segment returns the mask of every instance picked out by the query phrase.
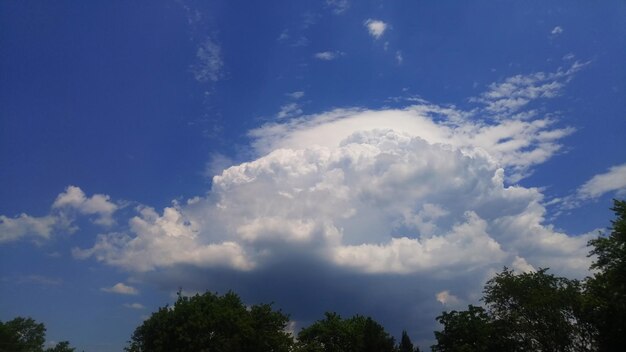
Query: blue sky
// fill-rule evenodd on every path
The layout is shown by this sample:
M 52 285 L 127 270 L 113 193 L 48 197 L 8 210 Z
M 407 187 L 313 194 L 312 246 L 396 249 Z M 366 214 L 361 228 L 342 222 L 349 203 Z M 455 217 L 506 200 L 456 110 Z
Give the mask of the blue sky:
M 431 345 L 436 314 L 477 302 L 485 280 L 506 265 L 520 271 L 549 267 L 558 274 L 581 278 L 588 274 L 585 242 L 609 224 L 611 199 L 626 195 L 626 67 L 626 5 L 622 2 L 558 1 L 317 1 L 226 1 L 1 2 L 0 8 L 0 321 L 24 314 L 46 323 L 49 341 L 67 340 L 88 351 L 120 351 L 138 323 L 158 307 L 171 302 L 179 286 L 188 292 L 237 290 L 248 303 L 270 302 L 290 313 L 296 331 L 329 310 L 372 315 L 397 336 L 405 328 L 422 348 Z

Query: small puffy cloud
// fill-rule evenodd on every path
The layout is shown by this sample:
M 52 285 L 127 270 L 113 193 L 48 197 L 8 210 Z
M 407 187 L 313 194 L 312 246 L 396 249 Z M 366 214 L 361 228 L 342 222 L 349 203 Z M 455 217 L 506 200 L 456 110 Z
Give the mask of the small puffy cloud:
M 302 98 L 305 96 L 305 92 L 303 91 L 293 91 L 295 92 L 287 93 L 286 95 L 293 99 L 297 100 Z
M 402 52 L 400 51 L 396 51 L 395 57 L 396 61 L 398 64 L 402 64 L 404 59 L 403 58 Z
M 113 213 L 118 209 L 118 206 L 110 201 L 110 197 L 108 195 L 96 194 L 90 197 L 86 197 L 85 193 L 78 187 L 74 186 L 68 186 L 64 192 L 58 195 L 52 206 L 53 209 L 58 209 L 71 208 L 77 210 L 79 213 L 87 215 L 97 215 L 99 216 L 95 223 L 102 225 L 111 225 L 115 222 L 112 217 Z
M 280 41 L 284 41 L 290 38 L 289 31 L 286 29 L 281 32 L 282 33 L 278 36 L 277 40 Z
M 134 302 L 136 303 L 128 303 L 123 305 L 126 307 L 132 309 L 141 310 L 145 309 L 145 306 L 139 303 L 138 303 Z
M 203 83 L 208 82 L 216 82 L 221 79 L 223 74 L 222 71 L 224 65 L 221 52 L 221 48 L 211 37 L 207 37 L 199 46 L 196 53 L 196 63 L 192 65 L 191 70 L 196 80 Z
M 364 22 L 364 24 L 367 28 L 370 35 L 376 39 L 378 39 L 383 35 L 386 30 L 388 26 L 388 24 L 380 20 L 370 19 L 369 19 Z
M 623 195 L 626 190 L 626 164 L 611 167 L 607 172 L 600 174 L 594 176 L 580 187 L 577 192 L 579 198 L 584 199 L 597 198 L 607 193 L 616 192 Z
M 554 36 L 559 35 L 563 33 L 563 28 L 559 26 L 557 26 L 552 29 L 551 34 L 554 35 Z
M 100 289 L 105 292 L 121 294 L 126 295 L 137 295 L 140 293 L 139 292 L 136 288 L 132 287 L 120 282 L 111 287 L 104 288 Z
M 454 306 L 459 305 L 460 301 L 457 297 L 452 294 L 447 290 L 443 290 L 445 291 L 438 292 L 435 297 L 438 302 L 445 306 Z
M 535 272 L 536 270 L 533 266 L 528 263 L 524 258 L 517 256 L 516 256 L 512 263 L 512 267 L 514 271 L 518 273 L 522 273 Z
M 0 244 L 19 240 L 25 238 L 29 238 L 36 242 L 50 239 L 54 234 L 63 233 L 70 234 L 75 232 L 78 228 L 73 223 L 77 215 L 96 215 L 94 222 L 99 225 L 110 226 L 115 223 L 113 215 L 118 208 L 116 204 L 110 201 L 110 196 L 98 194 L 89 197 L 77 186 L 68 186 L 65 191 L 59 194 L 51 207 L 50 213 L 44 216 L 38 217 L 22 213 L 15 217 L 9 217 L 5 215 L 0 215 Z
M 288 103 L 290 104 L 283 105 L 278 113 L 276 117 L 279 119 L 282 119 L 299 115 L 301 115 L 303 111 L 302 110 L 299 104 L 295 103 Z
M 324 61 L 331 61 L 345 54 L 343 52 L 335 51 L 325 51 L 323 52 L 319 52 L 314 54 L 314 58 Z

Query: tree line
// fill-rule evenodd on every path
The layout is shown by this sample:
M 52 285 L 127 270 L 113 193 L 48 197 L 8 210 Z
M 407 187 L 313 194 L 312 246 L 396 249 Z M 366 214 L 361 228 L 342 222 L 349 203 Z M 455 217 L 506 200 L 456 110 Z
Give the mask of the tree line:
M 614 200 L 615 220 L 611 221 L 608 235 L 601 235 L 589 242 L 590 254 L 594 259 L 591 267 L 592 275 L 581 281 L 553 275 L 546 269 L 523 273 L 516 273 L 506 267 L 485 284 L 481 306 L 469 305 L 466 310 L 442 312 L 436 319 L 441 325 L 440 330 L 434 332 L 436 343 L 430 348 L 435 352 L 512 351 L 572 352 L 585 351 L 611 352 L 623 350 L 626 345 L 626 201 Z M 267 304 L 246 306 L 234 291 L 221 295 L 208 292 L 185 297 L 180 292 L 174 305 L 161 307 L 135 329 L 125 350 L 129 352 L 192 351 L 249 352 L 420 352 L 404 330 L 398 343 L 381 325 L 370 317 L 360 315 L 344 318 L 333 312 L 326 312 L 323 318 L 293 334 L 288 332 L 289 316 Z M 18 318 L 5 323 L 0 322 L 0 351 L 43 351 L 43 325 L 24 318 Z M 45 352 L 74 352 L 66 341 Z

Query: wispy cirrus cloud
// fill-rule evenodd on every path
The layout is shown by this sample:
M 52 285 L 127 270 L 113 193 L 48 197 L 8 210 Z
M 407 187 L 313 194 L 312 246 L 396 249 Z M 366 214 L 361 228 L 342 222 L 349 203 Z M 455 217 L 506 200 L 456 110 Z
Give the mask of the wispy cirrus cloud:
M 621 164 L 610 168 L 607 172 L 595 175 L 581 186 L 577 191 L 578 197 L 584 199 L 597 198 L 607 193 L 614 192 L 622 196 L 626 193 L 626 164 Z
M 471 101 L 484 104 L 487 111 L 496 115 L 501 115 L 508 116 L 524 108 L 532 101 L 539 99 L 553 98 L 557 96 L 573 76 L 577 72 L 589 63 L 575 62 L 569 69 L 560 69 L 556 72 L 549 73 L 539 72 L 528 75 L 518 75 L 507 78 L 504 82 L 491 84 L 488 91 L 477 98 L 472 98 Z
M 300 105 L 297 103 L 288 103 L 288 104 L 281 106 L 280 110 L 276 116 L 277 119 L 285 119 L 285 118 L 297 116 L 302 114 L 303 112 Z
M 217 43 L 212 37 L 207 36 L 197 49 L 196 54 L 196 62 L 190 67 L 196 81 L 204 83 L 209 82 L 216 82 L 223 77 L 223 69 L 224 63 L 222 57 L 221 47 Z
M 326 0 L 326 5 L 330 8 L 331 8 L 334 14 L 341 14 L 345 12 L 350 8 L 350 4 L 349 0 Z

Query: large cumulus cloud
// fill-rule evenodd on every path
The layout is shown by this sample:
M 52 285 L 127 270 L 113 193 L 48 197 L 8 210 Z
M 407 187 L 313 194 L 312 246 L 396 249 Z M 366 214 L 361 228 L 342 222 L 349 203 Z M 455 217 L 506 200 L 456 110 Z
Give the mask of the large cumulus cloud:
M 124 269 L 135 277 L 169 289 L 218 290 L 235 289 L 251 300 L 275 301 L 301 322 L 319 318 L 325 309 L 374 315 L 392 329 L 421 329 L 421 339 L 431 333 L 435 315 L 443 309 L 477 302 L 483 282 L 505 265 L 521 272 L 547 266 L 559 274 L 577 277 L 586 276 L 589 263 L 586 244 L 590 235 L 574 236 L 557 231 L 546 222 L 541 189 L 515 184 L 560 150 L 562 138 L 573 132 L 573 128 L 561 127 L 556 119 L 534 110 L 522 111 L 518 108 L 493 112 L 487 93 L 478 100 L 486 106 L 467 111 L 434 105 L 416 99 L 412 105 L 397 109 L 339 109 L 262 126 L 250 132 L 253 160 L 226 168 L 213 177 L 211 189 L 205 195 L 175 203 L 161 211 L 140 205 L 135 216 L 114 232 L 100 234 L 91 248 L 76 248 L 73 255 L 82 259 L 91 258 Z M 525 95 L 526 100 L 558 96 L 558 79 L 567 80 L 573 70 L 551 75 L 533 75 L 523 81 L 526 91 L 537 84 L 540 90 L 550 88 L 550 94 Z

